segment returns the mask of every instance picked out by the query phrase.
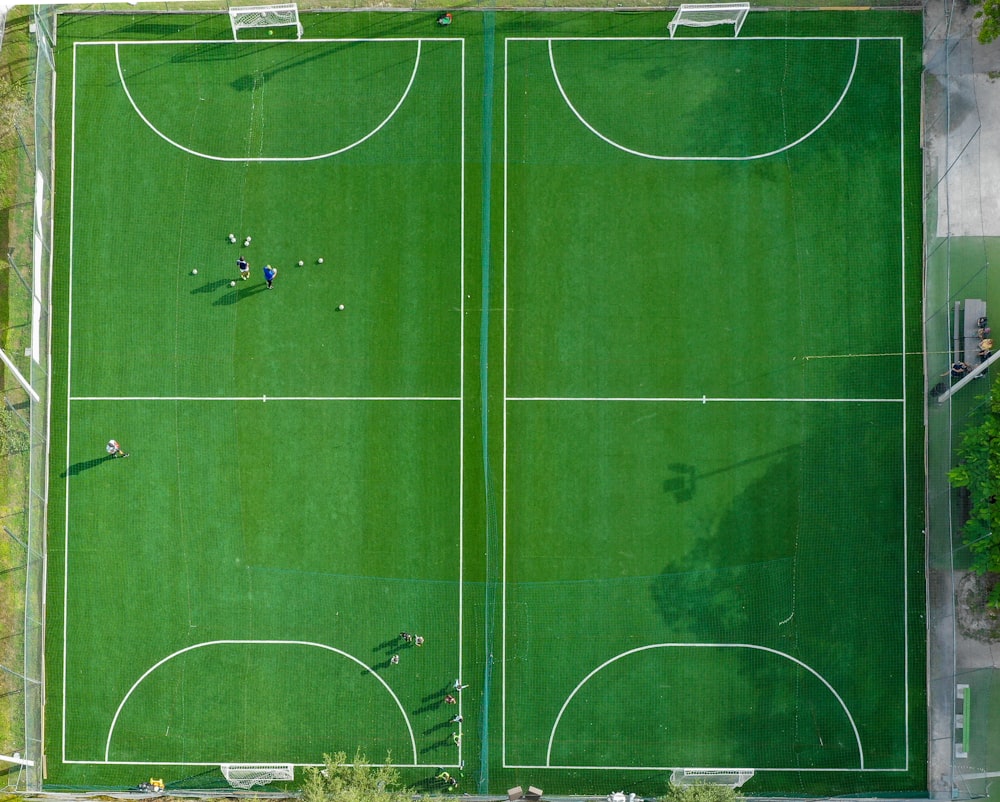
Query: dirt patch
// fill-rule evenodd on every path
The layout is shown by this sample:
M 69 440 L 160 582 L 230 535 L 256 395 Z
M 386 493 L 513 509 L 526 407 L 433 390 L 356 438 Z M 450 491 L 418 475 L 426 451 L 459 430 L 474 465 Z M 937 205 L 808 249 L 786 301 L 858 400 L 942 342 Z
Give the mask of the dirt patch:
M 1000 610 L 987 607 L 986 603 L 991 591 L 1000 578 L 997 574 L 986 574 L 982 575 L 970 572 L 964 575 L 958 582 L 956 593 L 956 616 L 959 632 L 966 637 L 981 642 L 990 642 L 1000 640 Z

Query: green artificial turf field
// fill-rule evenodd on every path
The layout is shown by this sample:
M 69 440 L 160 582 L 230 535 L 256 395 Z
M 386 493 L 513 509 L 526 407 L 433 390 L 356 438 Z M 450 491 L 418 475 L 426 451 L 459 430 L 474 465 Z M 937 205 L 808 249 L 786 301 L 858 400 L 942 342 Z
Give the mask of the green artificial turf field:
M 402 765 L 406 782 L 427 791 L 441 767 L 460 778 L 460 791 L 497 794 L 518 783 L 555 793 L 660 795 L 675 769 L 753 769 L 746 793 L 822 794 L 919 792 L 927 786 L 923 612 L 919 120 L 920 16 L 897 13 L 751 13 L 738 39 L 719 27 L 666 39 L 666 13 L 468 13 L 439 28 L 432 15 L 398 13 L 304 14 L 305 39 L 290 40 L 287 29 L 235 44 L 224 15 L 62 15 L 59 25 L 53 435 L 49 549 L 46 744 L 49 787 L 128 786 L 161 775 L 171 788 L 222 786 L 221 762 L 314 764 L 338 749 Z M 123 460 L 103 454 L 112 436 L 131 454 Z M 262 280 L 265 263 L 279 269 L 272 290 Z M 239 254 L 252 264 L 248 281 L 236 273 Z

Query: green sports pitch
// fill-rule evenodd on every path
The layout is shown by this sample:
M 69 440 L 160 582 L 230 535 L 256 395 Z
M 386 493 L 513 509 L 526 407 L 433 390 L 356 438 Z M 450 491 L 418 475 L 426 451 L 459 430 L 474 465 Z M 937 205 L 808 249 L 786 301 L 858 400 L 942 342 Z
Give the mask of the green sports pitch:
M 460 779 L 460 793 L 501 794 L 517 784 L 559 794 L 663 793 L 673 773 L 742 773 L 746 794 L 916 793 L 926 789 L 919 102 L 921 17 L 901 12 L 751 12 L 738 38 L 725 26 L 667 33 L 668 12 L 474 12 L 439 27 L 433 14 L 384 12 L 303 14 L 304 37 L 282 27 L 233 41 L 227 14 L 61 14 L 58 27 L 57 151 L 45 737 L 48 787 L 128 787 L 157 776 L 174 789 L 224 786 L 221 763 L 312 766 L 338 750 L 397 765 L 412 788 L 431 791 L 441 769 Z M 105 454 L 112 437 L 130 456 Z

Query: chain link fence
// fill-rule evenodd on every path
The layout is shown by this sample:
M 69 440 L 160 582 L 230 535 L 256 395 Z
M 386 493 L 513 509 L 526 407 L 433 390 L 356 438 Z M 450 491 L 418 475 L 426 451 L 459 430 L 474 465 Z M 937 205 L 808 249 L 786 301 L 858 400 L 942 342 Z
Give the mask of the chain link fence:
M 991 261 L 1000 251 L 1000 180 L 1000 53 L 975 41 L 975 8 L 960 0 L 923 4 L 925 20 L 924 126 L 925 356 L 927 383 L 927 535 L 930 722 L 930 792 L 937 797 L 972 798 L 988 795 L 993 777 L 1000 776 L 1000 753 L 990 741 L 991 709 L 1000 703 L 999 668 L 990 645 L 1000 631 L 980 603 L 982 581 L 968 571 L 971 560 L 961 534 L 968 498 L 947 484 L 960 432 L 982 419 L 991 378 L 976 382 L 939 404 L 940 385 L 951 383 L 950 364 L 966 355 L 966 312 L 985 302 L 988 315 L 1000 300 L 989 280 Z M 45 512 L 47 489 L 49 349 L 49 287 L 52 246 L 53 108 L 55 72 L 56 13 L 53 7 L 21 8 L 0 16 L 0 46 L 5 63 L 27 61 L 31 87 L 12 114 L 3 177 L 11 187 L 0 204 L 0 283 L 3 287 L 3 401 L 0 416 L 0 753 L 32 764 L 0 762 L 0 775 L 7 790 L 38 790 L 42 787 Z M 664 8 L 646 0 L 476 0 L 346 0 L 336 6 L 307 0 L 298 4 L 303 14 L 323 10 L 376 9 Z M 226 10 L 226 3 L 143 3 L 143 13 Z M 922 9 L 917 3 L 894 0 L 840 1 L 838 7 Z M 135 14 L 136 10 L 112 3 L 65 6 L 62 10 Z M 753 3 L 756 8 L 827 8 L 825 0 L 799 0 L 793 3 Z
M 0 236 L 5 254 L 0 279 L 4 286 L 2 313 L 2 405 L 0 411 L 0 475 L 3 486 L 0 507 L 0 754 L 12 760 L 0 760 L 6 789 L 20 791 L 40 788 L 42 779 L 45 534 L 47 486 L 49 352 L 49 285 L 51 270 L 53 220 L 52 216 L 54 59 L 55 14 L 51 8 L 40 8 L 37 13 L 15 9 L 7 12 L 1 48 L 9 79 L 4 91 L 3 207 L 0 211 Z
M 963 431 L 982 422 L 994 378 L 988 373 L 949 394 L 950 385 L 958 381 L 951 368 L 956 363 L 979 364 L 982 321 L 1000 303 L 995 282 L 990 281 L 991 265 L 1000 255 L 1000 47 L 978 43 L 977 6 L 955 0 L 944 0 L 925 5 L 924 89 L 925 339 L 927 390 L 927 538 L 931 791 L 943 798 L 974 798 L 988 796 L 993 777 L 1000 777 L 1000 752 L 991 741 L 991 711 L 1000 701 L 1000 683 L 991 643 L 1000 637 L 1000 627 L 985 602 L 990 580 L 970 570 L 972 560 L 963 528 L 969 516 L 969 495 L 949 485 L 948 472 L 957 465 L 956 449 Z

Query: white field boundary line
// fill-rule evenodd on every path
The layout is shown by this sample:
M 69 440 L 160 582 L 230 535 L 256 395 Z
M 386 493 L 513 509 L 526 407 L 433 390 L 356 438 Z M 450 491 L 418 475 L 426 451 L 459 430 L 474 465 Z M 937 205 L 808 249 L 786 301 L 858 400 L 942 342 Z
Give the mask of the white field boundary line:
M 509 191 L 509 84 L 509 46 L 512 38 L 504 38 L 503 134 L 503 235 L 502 239 L 503 311 L 502 319 L 503 341 L 502 388 L 504 401 L 502 406 L 501 511 L 502 546 L 501 551 L 501 766 L 509 768 L 507 753 L 507 667 L 508 663 L 507 648 L 507 516 L 508 510 L 507 487 L 508 466 L 507 451 L 508 409 L 508 317 Z
M 301 402 L 316 401 L 321 402 L 344 401 L 430 401 L 461 402 L 462 396 L 270 396 L 265 394 L 252 396 L 72 396 L 69 400 L 75 402 L 95 401 L 100 402 L 132 402 L 136 401 L 151 402 L 197 401 L 206 402 L 280 402 L 284 401 Z
M 297 401 L 436 401 L 459 402 L 459 591 L 457 625 L 458 676 L 463 679 L 464 589 L 464 499 L 465 319 L 465 310 L 466 130 L 465 122 L 466 100 L 466 39 L 458 37 L 443 37 L 428 41 L 461 42 L 460 154 L 461 174 L 459 190 L 460 218 L 459 249 L 460 324 L 459 341 L 460 380 L 458 396 L 275 396 L 208 397 L 190 396 L 155 397 L 135 396 L 67 396 L 65 462 L 69 466 L 71 411 L 72 401 Z M 67 670 L 68 664 L 67 635 L 69 582 L 70 476 L 68 470 L 65 481 L 62 663 L 62 679 L 60 758 L 63 764 L 161 766 L 213 766 L 219 763 L 190 762 L 69 760 L 66 755 Z M 71 375 L 72 355 L 73 242 L 75 199 L 75 137 L 77 70 L 77 45 L 104 45 L 108 42 L 76 43 L 73 52 L 73 78 L 71 95 L 70 204 L 69 220 L 70 228 L 67 331 L 67 389 L 72 387 Z M 415 768 L 456 767 L 463 765 L 460 746 L 456 763 L 412 763 Z M 377 42 L 385 39 L 313 39 L 312 42 Z M 298 766 L 323 766 L 316 763 L 303 763 Z M 158 41 L 127 44 L 163 44 Z M 424 41 L 416 38 L 403 38 L 402 41 Z M 220 43 L 233 44 L 232 40 L 220 40 Z M 463 697 L 459 693 L 459 714 Z M 188 43 L 205 43 L 199 39 Z
M 548 42 L 549 59 L 554 81 L 567 106 L 582 124 L 594 135 L 608 144 L 624 152 L 643 158 L 666 161 L 748 161 L 766 158 L 782 153 L 793 148 L 820 130 L 839 108 L 851 87 L 857 68 L 860 52 L 860 40 L 855 40 L 855 54 L 850 73 L 840 96 L 827 113 L 813 128 L 795 140 L 769 152 L 739 156 L 714 155 L 710 156 L 672 155 L 654 154 L 640 151 L 627 147 L 613 140 L 599 131 L 585 119 L 573 104 L 563 87 L 558 75 L 551 38 Z M 736 42 L 749 40 L 732 39 L 728 41 Z M 684 39 L 683 41 L 699 41 L 699 39 Z
M 153 761 L 90 760 L 68 760 L 64 763 L 69 765 L 148 766 L 162 766 L 219 767 L 222 761 L 217 762 Z M 432 769 L 449 768 L 462 768 L 460 763 L 449 763 L 435 762 L 433 763 L 404 764 L 396 763 L 389 764 L 381 763 L 370 763 L 366 764 L 374 767 L 391 766 L 410 768 Z M 286 763 L 294 766 L 303 768 L 310 767 L 324 767 L 326 764 L 316 763 Z M 353 763 L 346 763 L 347 766 L 353 766 Z
M 131 41 L 125 40 L 74 42 L 74 68 L 76 48 L 81 47 L 113 46 L 120 80 L 123 90 L 136 113 L 151 130 L 171 145 L 192 155 L 212 160 L 241 162 L 300 161 L 318 160 L 338 155 L 355 147 L 374 135 L 392 119 L 407 97 L 417 75 L 423 42 L 461 42 L 463 69 L 465 60 L 465 43 L 462 37 L 445 37 L 429 39 L 418 37 L 396 37 L 374 38 L 357 37 L 353 38 L 320 38 L 283 41 L 282 44 L 293 45 L 324 43 L 360 43 L 413 42 L 418 44 L 413 71 L 407 86 L 395 107 L 377 127 L 360 139 L 342 148 L 326 153 L 303 157 L 224 157 L 201 153 L 185 147 L 163 134 L 143 115 L 128 90 L 126 80 L 122 73 L 119 50 L 120 46 L 206 45 L 223 44 L 230 46 L 254 46 L 260 44 L 252 41 L 210 40 Z M 463 110 L 465 88 L 463 84 Z
M 718 771 L 729 772 L 734 771 L 735 767 L 696 767 L 684 765 L 670 766 L 651 766 L 643 765 L 630 766 L 608 765 L 566 765 L 550 766 L 543 764 L 508 764 L 504 768 L 537 770 L 548 769 L 588 771 L 648 771 L 663 772 L 686 769 L 696 771 Z M 786 768 L 769 768 L 754 767 L 755 773 L 773 772 L 818 773 L 885 774 L 903 773 L 908 770 L 901 768 L 867 768 L 863 769 L 847 767 L 813 768 L 804 767 Z
M 108 761 L 117 720 L 133 692 L 156 670 L 173 659 L 194 650 L 214 646 L 240 645 L 245 646 L 302 646 L 329 651 L 354 662 L 379 681 L 395 702 L 406 724 L 410 737 L 413 754 L 413 766 L 418 763 L 418 751 L 412 724 L 401 701 L 386 681 L 370 666 L 350 653 L 329 645 L 309 641 L 287 640 L 217 640 L 193 644 L 171 653 L 148 668 L 132 685 L 121 701 L 110 724 L 105 750 L 105 763 Z
M 461 38 L 460 160 L 461 169 L 460 188 L 460 226 L 459 239 L 460 298 L 459 393 L 459 501 L 458 508 L 459 554 L 458 617 L 457 623 L 458 669 L 457 679 L 465 683 L 463 642 L 464 620 L 464 521 L 465 476 L 464 455 L 465 441 L 464 437 L 465 425 L 465 331 L 466 309 L 465 263 L 466 141 L 465 119 L 466 115 L 466 54 L 465 39 Z M 456 766 L 464 766 L 463 749 L 464 739 L 463 720 L 458 725 L 459 740 Z M 463 716 L 464 694 L 457 690 L 458 702 L 457 715 Z
M 751 40 L 782 41 L 787 39 L 863 41 L 896 41 L 899 49 L 899 115 L 901 266 L 901 343 L 906 340 L 905 257 L 905 110 L 903 38 L 898 36 L 881 37 L 742 37 L 738 40 L 722 37 L 672 40 L 668 37 L 506 37 L 504 43 L 504 82 L 503 105 L 504 120 L 503 233 L 503 361 L 502 514 L 502 628 L 501 755 L 503 767 L 513 769 L 607 770 L 622 771 L 659 771 L 679 769 L 686 767 L 566 765 L 512 763 L 507 760 L 507 690 L 506 686 L 507 644 L 507 463 L 508 402 L 547 401 L 701 402 L 758 403 L 899 403 L 902 409 L 903 551 L 903 582 L 904 674 L 903 687 L 905 762 L 902 768 L 881 768 L 833 767 L 811 768 L 795 767 L 754 769 L 761 772 L 793 770 L 799 772 L 899 773 L 910 771 L 909 659 L 908 590 L 908 460 L 906 444 L 907 428 L 906 355 L 901 353 L 902 397 L 895 399 L 803 398 L 698 398 L 588 397 L 513 397 L 508 395 L 508 325 L 509 133 L 509 42 L 547 42 L 551 51 L 551 41 L 715 41 L 728 43 Z
M 702 404 L 713 403 L 905 403 L 905 398 L 850 398 L 820 397 L 816 398 L 800 397 L 783 398 L 777 397 L 750 397 L 746 398 L 702 396 L 698 397 L 507 397 L 506 402 L 597 402 L 620 403 L 698 403 Z
M 864 753 L 858 729 L 848 707 L 841 696 L 823 676 L 806 663 L 782 651 L 760 645 L 737 643 L 661 643 L 647 645 L 631 649 L 614 656 L 595 668 L 583 678 L 565 700 L 552 726 L 546 756 L 546 766 L 551 766 L 551 754 L 558 726 L 564 712 L 580 689 L 598 673 L 614 662 L 637 653 L 655 649 L 672 648 L 712 648 L 757 650 L 781 657 L 796 664 L 812 674 L 830 691 L 842 708 L 853 730 L 859 754 L 860 769 L 864 769 Z
M 909 532 L 908 503 L 908 486 L 909 480 L 907 438 L 907 373 L 906 318 L 906 212 L 905 133 L 904 59 L 903 40 L 901 36 L 898 40 L 899 74 L 899 158 L 900 180 L 899 188 L 900 208 L 900 283 L 902 360 L 901 365 L 901 386 L 903 394 L 903 407 L 901 441 L 902 464 L 903 570 L 903 598 L 904 674 L 902 703 L 904 712 L 905 752 L 905 769 L 910 769 L 910 677 L 909 617 L 906 613 L 909 606 L 908 570 L 909 566 L 908 540 Z

